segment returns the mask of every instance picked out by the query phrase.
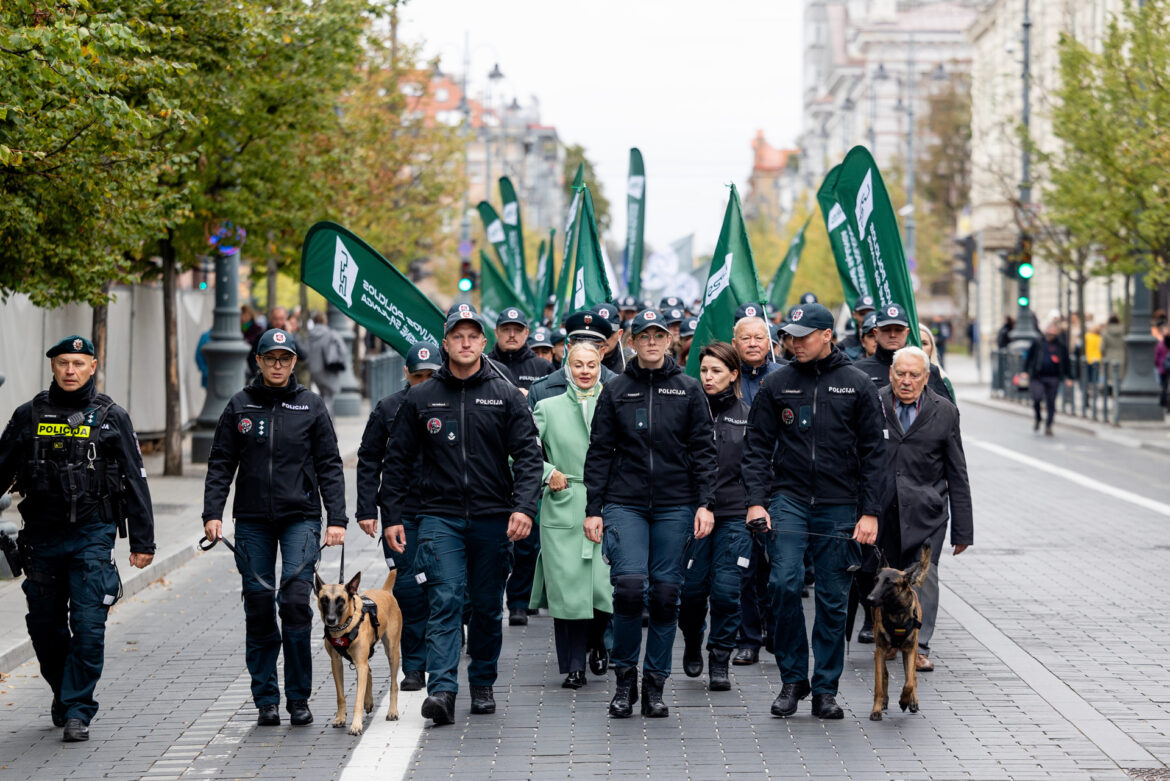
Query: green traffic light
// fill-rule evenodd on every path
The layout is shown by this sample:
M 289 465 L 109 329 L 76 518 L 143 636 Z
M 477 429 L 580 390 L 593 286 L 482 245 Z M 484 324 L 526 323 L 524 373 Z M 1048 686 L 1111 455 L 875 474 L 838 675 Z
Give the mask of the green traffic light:
M 1020 278 L 1025 280 L 1033 278 L 1034 273 L 1034 268 L 1032 263 L 1028 262 L 1022 262 L 1017 269 L 1017 273 Z
M 465 277 L 460 279 L 458 283 L 458 287 L 461 292 L 469 292 L 472 288 L 472 281 L 468 278 Z
M 199 284 L 199 289 L 202 290 L 206 290 L 208 286 L 206 281 L 201 281 Z
M 1029 306 L 1029 297 L 1022 295 L 1017 298 L 1017 304 L 1021 307 L 1025 307 Z

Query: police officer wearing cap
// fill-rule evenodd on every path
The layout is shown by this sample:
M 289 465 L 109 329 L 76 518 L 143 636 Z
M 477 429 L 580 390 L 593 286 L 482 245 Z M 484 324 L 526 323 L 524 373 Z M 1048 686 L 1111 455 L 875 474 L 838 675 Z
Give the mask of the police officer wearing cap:
M 603 358 L 603 366 L 616 375 L 624 371 L 627 363 L 625 354 L 621 348 L 621 341 L 624 334 L 619 311 L 615 305 L 603 302 L 595 305 L 591 311 L 603 318 L 608 324 L 611 330 L 606 340 L 605 350 Z M 606 381 L 603 376 L 602 382 Z
M 151 563 L 155 551 L 152 506 L 135 432 L 127 412 L 95 388 L 93 376 L 97 363 L 92 342 L 76 335 L 63 339 L 46 352 L 53 378 L 49 388 L 15 410 L 0 440 L 0 494 L 11 488 L 24 496 L 18 507 L 24 524 L 18 539 L 20 558 L 26 577 L 22 587 L 28 603 L 26 626 L 44 678 L 52 690 L 51 718 L 67 742 L 88 740 L 88 726 L 99 708 L 93 694 L 103 669 L 105 624 L 109 608 L 121 596 L 121 583 L 113 554 L 116 533 L 130 537 L 130 565 L 142 569 Z
M 608 713 L 615 718 L 628 718 L 637 699 L 637 668 L 641 647 L 641 622 L 644 599 L 648 599 L 649 625 L 642 679 L 642 715 L 665 718 L 669 711 L 662 699 L 663 686 L 671 671 L 671 652 L 676 631 L 684 558 L 689 539 L 706 537 L 712 531 L 717 465 L 712 416 L 701 386 L 668 355 L 671 337 L 659 312 L 647 310 L 635 316 L 632 327 L 636 356 L 623 373 L 606 384 L 597 402 L 585 466 L 586 505 L 585 536 L 601 546 L 610 563 L 614 598 L 613 663 L 618 680 Z
M 617 375 L 604 366 L 604 358 L 607 353 L 613 330 L 608 320 L 590 309 L 576 312 L 566 318 L 565 323 L 568 343 L 585 340 L 595 343 L 603 357 L 603 364 L 600 369 L 599 382 L 604 385 Z M 571 378 L 566 367 L 562 367 L 533 384 L 529 389 L 528 400 L 530 408 L 534 410 L 537 403 L 544 399 L 567 392 Z
M 439 346 L 429 342 L 416 342 L 407 352 L 404 368 L 407 387 L 379 401 L 370 414 L 357 455 L 357 504 L 356 517 L 363 532 L 373 537 L 379 528 L 378 511 L 382 471 L 391 424 L 408 388 L 426 381 L 442 366 Z M 418 518 L 417 471 L 411 475 L 402 518 L 407 541 L 407 553 L 393 551 L 383 537 L 382 544 L 387 563 L 398 572 L 392 591 L 402 612 L 403 622 L 401 641 L 402 689 L 408 691 L 421 690 L 425 684 L 426 656 L 425 633 L 428 617 L 426 592 L 414 578 L 413 556 L 417 546 Z
M 623 325 L 631 321 L 639 310 L 639 306 L 637 298 L 632 295 L 627 295 L 618 299 L 617 305 L 621 322 Z
M 681 366 L 686 366 L 698 321 L 698 317 L 687 317 L 679 324 L 678 346 L 677 350 L 678 356 L 677 360 Z
M 676 296 L 664 296 L 660 301 L 658 307 L 659 312 L 675 308 L 680 309 L 684 309 L 684 303 L 680 297 Z
M 538 506 L 542 475 L 542 458 L 535 424 L 523 395 L 496 365 L 482 359 L 486 341 L 482 317 L 467 310 L 447 319 L 443 344 L 447 358 L 430 380 L 407 389 L 392 423 L 383 470 L 381 494 L 382 527 L 389 545 L 397 554 L 409 550 L 404 518 L 412 489 L 418 497 L 418 544 L 414 553 L 415 579 L 427 589 L 429 619 L 426 628 L 428 692 L 421 714 L 438 725 L 453 723 L 462 635 L 461 624 L 465 598 L 470 597 L 471 611 L 467 641 L 472 714 L 487 714 L 496 711 L 493 691 L 502 639 L 501 607 L 513 542 L 529 536 Z
M 526 391 L 536 381 L 552 372 L 553 367 L 551 362 L 536 355 L 527 343 L 530 332 L 528 317 L 518 308 L 509 308 L 500 312 L 495 328 L 496 344 L 488 357 L 509 375 L 514 385 Z
M 258 340 L 256 360 L 259 372 L 252 382 L 230 399 L 218 421 L 211 448 L 205 484 L 203 517 L 205 538 L 214 541 L 223 535 L 223 510 L 234 478 L 236 485 L 232 512 L 245 615 L 245 657 L 260 726 L 280 725 L 277 662 L 283 648 L 286 707 L 293 725 L 308 725 L 314 720 L 307 702 L 312 690 L 311 608 L 312 579 L 321 543 L 321 507 L 323 501 L 327 518 L 324 545 L 343 545 L 347 522 L 342 464 L 332 420 L 321 397 L 296 381 L 294 370 L 298 358 L 292 335 L 280 329 L 268 329 Z M 275 571 L 278 549 L 282 563 L 278 578 Z
M 877 347 L 873 356 L 855 362 L 856 367 L 865 373 L 879 389 L 888 385 L 894 353 L 906 345 L 910 331 L 908 315 L 904 307 L 896 303 L 882 305 L 876 309 L 875 332 Z M 927 387 L 948 401 L 955 402 L 940 373 L 938 367 L 932 364 Z
M 877 348 L 877 344 L 875 331 L 876 327 L 876 314 L 871 312 L 867 314 L 862 323 L 860 329 L 860 342 L 863 352 L 861 359 L 870 357 L 874 355 Z
M 847 596 L 852 579 L 847 569 L 861 559 L 855 542 L 873 544 L 877 536 L 877 521 L 886 466 L 882 419 L 876 388 L 832 342 L 833 316 L 823 305 L 811 304 L 797 307 L 784 331 L 792 335 L 796 361 L 773 372 L 764 382 L 749 414 L 743 469 L 747 498 L 749 527 L 768 529 L 776 657 L 783 685 L 771 708 L 774 715 L 787 718 L 796 712 L 799 700 L 813 693 L 813 715 L 827 720 L 844 718 L 835 700 L 844 659 Z M 811 685 L 808 676 L 808 642 L 801 599 L 806 549 L 811 551 L 816 573 L 816 618 L 812 634 L 812 652 L 815 660 Z
M 853 302 L 852 315 L 856 328 L 839 342 L 839 346 L 854 363 L 867 356 L 861 344 L 860 331 L 867 316 L 874 311 L 874 301 L 871 295 L 861 295 Z
M 543 358 L 553 365 L 555 370 L 556 365 L 553 360 L 552 333 L 548 327 L 540 326 L 532 331 L 527 341 L 527 346 L 539 357 Z
M 564 327 L 559 327 L 552 331 L 551 339 L 553 356 L 551 359 L 555 369 L 560 369 L 563 363 L 568 333 Z

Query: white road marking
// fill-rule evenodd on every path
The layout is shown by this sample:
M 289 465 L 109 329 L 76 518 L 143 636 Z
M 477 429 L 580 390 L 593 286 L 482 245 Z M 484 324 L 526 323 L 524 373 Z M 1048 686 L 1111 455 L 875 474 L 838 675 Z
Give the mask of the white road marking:
M 367 714 L 364 722 L 365 730 L 352 751 L 350 760 L 341 774 L 340 781 L 367 781 L 371 778 L 388 779 L 399 779 L 404 778 L 427 720 L 420 715 L 421 704 L 427 695 L 425 690 L 399 693 L 398 701 L 400 717 L 398 721 L 386 721 L 385 717 L 389 707 L 390 690 L 371 714 Z M 375 660 L 380 656 L 385 664 L 384 656 L 376 653 Z M 352 699 L 347 703 L 352 710 Z M 332 710 L 327 718 L 332 719 Z

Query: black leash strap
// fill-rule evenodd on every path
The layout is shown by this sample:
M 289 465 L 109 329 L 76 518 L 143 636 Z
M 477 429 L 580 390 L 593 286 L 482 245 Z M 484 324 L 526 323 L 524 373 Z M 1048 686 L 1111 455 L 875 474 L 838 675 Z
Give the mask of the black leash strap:
M 818 537 L 845 542 L 852 542 L 873 548 L 871 555 L 878 558 L 880 567 L 888 567 L 889 564 L 884 553 L 876 543 L 861 543 L 851 537 L 835 534 L 816 533 L 809 531 L 778 529 L 773 527 L 772 532 L 784 534 L 794 534 L 806 536 Z M 851 565 L 846 572 L 855 572 L 861 569 L 861 565 Z M 767 533 L 767 529 L 752 529 L 753 534 L 760 532 Z M 765 553 L 767 548 L 765 544 Z
M 268 583 L 256 570 L 247 555 L 242 552 L 225 537 L 221 536 L 215 540 L 209 540 L 204 536 L 199 539 L 197 545 L 201 551 L 209 551 L 221 542 L 236 556 L 237 563 L 242 562 L 247 566 L 251 574 L 264 589 L 276 593 L 299 575 L 310 563 L 314 563 L 314 572 L 316 562 L 312 562 L 307 558 L 286 578 L 281 579 L 279 587 L 275 587 Z M 327 546 L 323 545 L 318 550 L 316 560 L 320 560 L 320 552 Z M 344 566 L 344 547 L 342 553 L 342 566 Z
M 339 579 L 338 584 L 345 584 L 344 576 L 345 554 L 345 546 L 344 541 L 341 546 Z

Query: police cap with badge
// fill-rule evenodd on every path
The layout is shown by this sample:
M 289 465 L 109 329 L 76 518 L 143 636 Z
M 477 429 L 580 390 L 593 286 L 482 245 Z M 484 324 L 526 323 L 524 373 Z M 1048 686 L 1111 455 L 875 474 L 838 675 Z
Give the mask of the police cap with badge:
M 683 301 L 677 296 L 665 296 L 660 300 L 658 308 L 661 310 L 676 308 L 682 309 L 684 306 Z
M 438 370 L 441 366 L 441 358 L 439 346 L 429 342 L 421 341 L 412 345 L 405 358 L 405 364 L 407 372 L 412 374 L 419 371 L 428 370 Z
M 830 311 L 818 302 L 796 307 L 790 314 L 789 322 L 782 327 L 783 331 L 797 338 L 801 338 L 819 330 L 832 329 L 834 325 L 834 320 Z
M 613 334 L 613 329 L 608 320 L 591 310 L 581 310 L 570 315 L 565 322 L 565 328 L 569 339 L 574 341 L 585 339 L 600 341 L 606 340 Z
M 464 303 L 455 303 L 447 311 L 445 317 L 449 319 L 456 314 L 463 311 L 468 311 L 475 314 L 477 311 L 475 307 L 470 304 Z
M 896 303 L 890 303 L 882 306 L 876 310 L 876 320 L 875 327 L 879 328 L 896 325 L 898 326 L 909 327 L 909 320 L 905 308 Z
M 869 334 L 876 328 L 877 318 L 875 312 L 871 312 L 864 317 L 860 331 L 862 336 Z
M 542 347 L 552 349 L 552 336 L 550 330 L 544 326 L 540 326 L 533 330 L 527 340 L 527 346 L 530 348 Z
M 295 341 L 292 335 L 282 329 L 273 328 L 263 333 L 257 343 L 256 349 L 256 353 L 260 355 L 277 350 L 285 350 L 297 356 Z
M 693 337 L 697 328 L 699 318 L 695 317 L 691 317 L 684 319 L 680 325 L 679 334 L 679 338 L 684 338 Z
M 741 320 L 750 317 L 757 317 L 766 319 L 765 311 L 761 304 L 753 302 L 749 302 L 740 306 L 736 311 L 734 317 L 734 322 L 737 323 Z
M 874 300 L 872 296 L 868 295 L 862 295 L 855 300 L 851 309 L 856 312 L 871 312 L 875 310 Z
M 457 326 L 462 323 L 473 323 L 482 333 L 486 333 L 484 321 L 482 317 L 469 305 L 466 309 L 459 309 L 447 318 L 444 328 L 444 336 L 448 335 Z
M 685 311 L 680 307 L 673 307 L 662 311 L 661 314 L 668 325 L 681 324 L 685 318 Z
M 609 324 L 612 330 L 617 330 L 621 325 L 620 313 L 616 305 L 603 302 L 594 306 L 592 311 L 606 320 Z
M 525 328 L 529 328 L 529 322 L 527 317 L 523 311 L 515 307 L 511 307 L 501 311 L 497 319 L 496 324 L 497 328 L 506 324 L 516 324 Z
M 95 356 L 95 349 L 93 344 L 90 340 L 78 335 L 72 335 L 61 340 L 50 348 L 46 353 L 46 357 L 50 359 L 63 354 L 79 354 L 91 356 Z
M 648 309 L 640 312 L 632 319 L 631 332 L 635 336 L 649 329 L 654 328 L 660 329 L 669 334 L 669 329 L 664 319 L 660 313 L 652 309 Z

